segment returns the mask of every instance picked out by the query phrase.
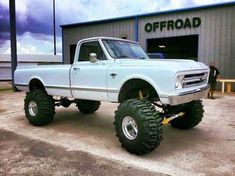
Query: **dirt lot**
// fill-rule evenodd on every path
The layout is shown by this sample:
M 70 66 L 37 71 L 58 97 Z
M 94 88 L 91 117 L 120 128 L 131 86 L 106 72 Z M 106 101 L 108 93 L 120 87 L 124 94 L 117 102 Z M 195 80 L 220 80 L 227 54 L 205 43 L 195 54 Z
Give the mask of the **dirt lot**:
M 117 105 L 103 102 L 101 108 L 96 113 L 89 115 L 85 115 L 79 112 L 73 104 L 69 109 L 57 108 L 57 112 L 54 120 L 51 124 L 43 127 L 34 127 L 28 124 L 24 116 L 23 106 L 24 92 L 13 93 L 10 91 L 0 91 L 0 137 L 0 147 L 1 151 L 0 170 L 0 174 L 5 173 L 8 169 L 10 174 L 15 175 L 26 174 L 30 175 L 34 174 L 43 175 L 49 170 L 48 175 L 132 175 L 159 175 L 159 173 L 166 175 L 197 175 L 201 176 L 208 175 L 235 175 L 235 120 L 234 116 L 235 112 L 235 96 L 217 94 L 217 99 L 213 100 L 205 99 L 203 102 L 205 109 L 204 119 L 196 128 L 185 131 L 175 129 L 168 126 L 164 126 L 164 139 L 159 148 L 147 155 L 143 156 L 136 156 L 128 153 L 122 149 L 115 135 L 113 124 L 113 116 Z
M 154 175 L 157 173 L 154 173 L 125 165 L 103 158 L 93 155 L 89 155 L 89 153 L 80 151 L 68 151 L 64 148 L 54 145 L 49 144 L 38 140 L 33 140 L 14 133 L 3 130 L 0 129 L 0 154 L 1 158 L 0 165 L 0 175 L 8 176 L 13 175 L 28 175 L 30 176 L 35 175 L 39 176 L 60 175 L 80 175 L 84 176 L 97 175 L 103 176 L 104 175 L 127 175 L 131 176 L 142 175 Z

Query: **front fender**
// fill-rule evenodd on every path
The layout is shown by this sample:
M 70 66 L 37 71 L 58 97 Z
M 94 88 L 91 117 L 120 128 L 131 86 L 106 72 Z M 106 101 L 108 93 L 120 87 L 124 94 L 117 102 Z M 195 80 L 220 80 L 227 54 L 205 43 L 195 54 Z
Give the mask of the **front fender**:
M 118 95 L 119 94 L 122 88 L 127 81 L 134 79 L 139 79 L 144 81 L 150 84 L 155 90 L 158 94 L 162 92 L 160 90 L 155 81 L 153 80 L 147 76 L 139 74 L 132 74 L 134 75 L 130 75 L 126 77 L 124 78 L 126 79 L 121 80 L 119 87 L 119 91 Z

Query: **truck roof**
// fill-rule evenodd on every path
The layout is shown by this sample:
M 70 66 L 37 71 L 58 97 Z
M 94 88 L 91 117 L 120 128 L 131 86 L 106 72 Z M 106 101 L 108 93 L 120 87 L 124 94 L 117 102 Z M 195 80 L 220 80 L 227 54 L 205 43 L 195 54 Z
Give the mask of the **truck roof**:
M 99 36 L 97 37 L 86 38 L 79 41 L 81 42 L 91 40 L 103 40 L 101 39 L 111 40 L 126 41 L 126 42 L 137 43 L 135 44 L 139 43 L 131 40 L 129 40 L 120 38 L 110 37 Z

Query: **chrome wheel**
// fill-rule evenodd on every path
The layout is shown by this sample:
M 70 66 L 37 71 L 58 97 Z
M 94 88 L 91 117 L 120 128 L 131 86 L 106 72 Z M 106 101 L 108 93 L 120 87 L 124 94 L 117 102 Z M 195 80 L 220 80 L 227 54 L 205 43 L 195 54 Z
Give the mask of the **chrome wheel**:
M 124 134 L 129 140 L 133 140 L 137 137 L 138 133 L 138 129 L 137 125 L 135 121 L 132 117 L 129 116 L 125 117 L 122 121 L 122 130 Z
M 36 102 L 34 101 L 30 101 L 29 103 L 28 110 L 31 116 L 36 116 L 38 112 L 38 107 Z

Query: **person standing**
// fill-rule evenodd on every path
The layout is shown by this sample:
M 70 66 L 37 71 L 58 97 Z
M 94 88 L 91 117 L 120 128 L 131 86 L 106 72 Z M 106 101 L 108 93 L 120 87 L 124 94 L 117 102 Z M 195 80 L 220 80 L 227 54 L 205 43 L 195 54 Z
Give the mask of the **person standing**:
M 214 62 L 211 62 L 209 68 L 210 68 L 209 79 L 208 84 L 209 82 L 210 88 L 208 95 L 208 98 L 214 99 L 214 92 L 216 88 L 217 79 L 219 79 L 219 73 L 220 75 L 218 68 L 217 69 Z

